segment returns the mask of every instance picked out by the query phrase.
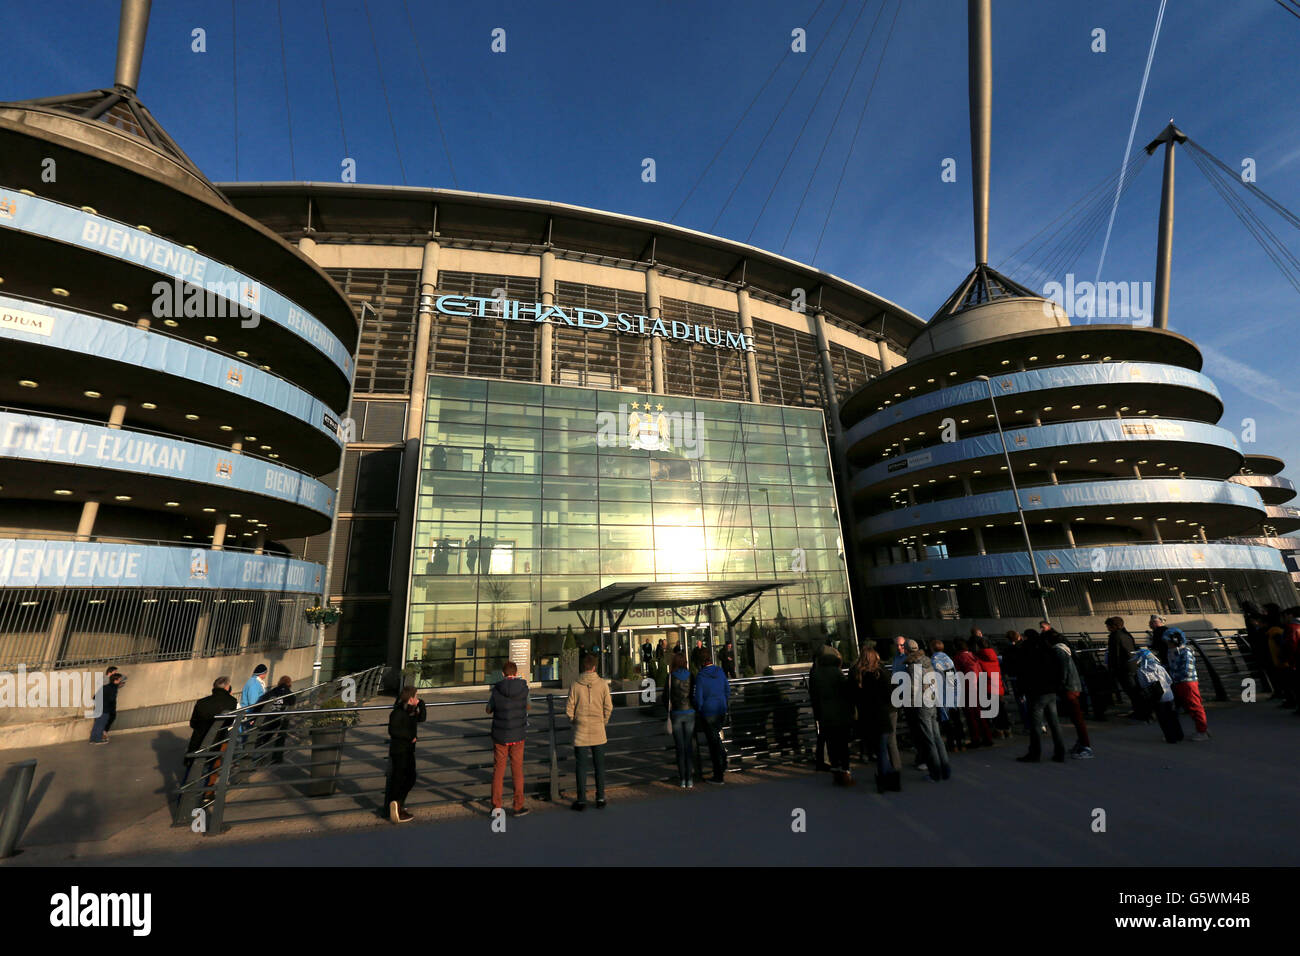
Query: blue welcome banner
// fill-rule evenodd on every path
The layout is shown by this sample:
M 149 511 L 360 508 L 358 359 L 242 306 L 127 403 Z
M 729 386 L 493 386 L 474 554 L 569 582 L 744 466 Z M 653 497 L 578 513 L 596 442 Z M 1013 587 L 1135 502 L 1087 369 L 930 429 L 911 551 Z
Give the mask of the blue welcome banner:
M 167 477 L 214 485 L 225 485 L 242 491 L 300 505 L 326 516 L 332 515 L 333 491 L 327 485 L 292 469 L 223 449 L 131 431 L 13 412 L 0 412 L 0 457 L 110 469 L 118 471 Z
M 112 543 L 0 539 L 0 588 L 43 587 L 201 588 L 306 593 L 319 593 L 323 570 L 322 566 L 281 555 L 261 555 L 196 548 Z
M 1057 574 L 1087 574 L 1095 576 L 1104 572 L 1164 572 L 1174 568 L 1181 573 L 1199 570 L 1253 570 L 1285 573 L 1287 569 L 1279 551 L 1273 548 L 1210 543 L 1206 544 L 1130 544 L 1087 548 L 1035 551 L 1035 563 L 1040 575 Z M 1002 554 L 976 555 L 867 568 L 865 574 L 868 585 L 885 586 L 926 582 L 943 585 L 963 580 L 1032 575 L 1033 571 L 1027 551 Z
M 198 346 L 145 329 L 47 305 L 0 295 L 0 338 L 37 342 L 52 347 L 94 356 L 206 384 L 277 409 L 308 424 L 342 444 L 337 428 L 329 427 L 334 418 L 326 405 L 295 385 L 250 365 Z
M 350 379 L 352 362 L 349 351 L 320 320 L 271 288 L 226 265 L 143 230 L 55 202 L 0 188 L 0 226 L 45 237 L 107 255 L 206 290 L 241 289 L 255 301 L 238 301 L 223 295 L 236 308 L 245 308 L 289 330 L 319 350 Z

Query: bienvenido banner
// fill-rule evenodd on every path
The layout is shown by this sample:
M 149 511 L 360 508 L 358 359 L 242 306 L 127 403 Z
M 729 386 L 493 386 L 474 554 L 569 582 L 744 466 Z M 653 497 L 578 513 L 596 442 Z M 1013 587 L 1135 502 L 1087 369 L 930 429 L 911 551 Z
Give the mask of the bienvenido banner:
M 444 294 L 435 300 L 435 310 L 443 315 L 539 323 L 561 323 L 571 327 L 588 330 L 610 329 L 621 334 L 652 336 L 733 350 L 754 351 L 753 338 L 744 333 L 679 321 L 655 319 L 646 315 L 621 312 L 613 316 L 598 310 L 580 307 L 565 307 L 507 299 Z

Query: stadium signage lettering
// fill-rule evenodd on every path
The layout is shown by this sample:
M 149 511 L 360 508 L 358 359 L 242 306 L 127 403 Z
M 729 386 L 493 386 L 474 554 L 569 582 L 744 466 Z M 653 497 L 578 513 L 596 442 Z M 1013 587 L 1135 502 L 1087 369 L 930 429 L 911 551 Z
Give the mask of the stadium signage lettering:
M 735 350 L 755 351 L 752 337 L 742 332 L 735 332 L 679 321 L 655 319 L 646 315 L 621 312 L 613 316 L 598 310 L 579 307 L 568 308 L 540 303 L 528 303 L 516 300 L 456 295 L 442 295 L 435 300 L 435 308 L 440 314 L 476 318 L 500 318 L 510 321 L 561 323 L 576 328 L 593 330 L 610 329 L 625 334 L 653 336 Z

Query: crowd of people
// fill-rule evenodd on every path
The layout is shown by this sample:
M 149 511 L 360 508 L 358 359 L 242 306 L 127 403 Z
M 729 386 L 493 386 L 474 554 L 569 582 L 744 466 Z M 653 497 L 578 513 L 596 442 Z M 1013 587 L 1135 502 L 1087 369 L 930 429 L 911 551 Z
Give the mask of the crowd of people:
M 818 733 L 817 768 L 830 771 L 835 785 L 853 786 L 850 756 L 852 741 L 858 740 L 864 762 L 874 763 L 877 792 L 901 791 L 900 726 L 905 729 L 927 782 L 944 782 L 952 777 L 951 752 L 994 746 L 997 739 L 1012 737 L 1012 714 L 1017 715 L 1028 745 L 1018 762 L 1039 763 L 1044 759 L 1044 734 L 1050 736 L 1052 762 L 1095 757 L 1083 704 L 1085 694 L 1091 695 L 1092 712 L 1103 717 L 1112 695 L 1122 694 L 1132 707 L 1123 717 L 1140 722 L 1157 722 L 1169 744 L 1186 739 L 1178 713 L 1180 708 L 1192 718 L 1194 741 L 1209 740 L 1208 721 L 1200 693 L 1194 649 L 1182 631 L 1155 614 L 1149 619 L 1150 639 L 1140 647 L 1119 616 L 1107 619 L 1108 643 L 1101 661 L 1089 661 L 1088 676 L 1101 678 L 1087 683 L 1073 647 L 1047 620 L 1023 631 L 1007 631 L 1001 655 L 977 627 L 967 639 L 929 641 L 927 646 L 902 636 L 864 648 L 846 672 L 839 652 L 830 643 L 821 649 L 809 673 L 809 690 Z M 1072 724 L 1075 739 L 1068 749 L 1062 727 L 1062 715 Z M 929 695 L 911 689 L 931 687 Z
M 1020 763 L 1042 762 L 1045 734 L 1051 741 L 1050 761 L 1087 760 L 1095 755 L 1084 709 L 1100 720 L 1115 699 L 1126 700 L 1130 709 L 1121 717 L 1158 726 L 1167 743 L 1210 740 L 1208 720 L 1200 691 L 1195 649 L 1181 629 L 1152 614 L 1147 638 L 1140 644 L 1119 616 L 1106 619 L 1107 644 L 1103 655 L 1080 654 L 1046 619 L 1025 631 L 1008 630 L 1000 650 L 976 627 L 967 638 L 921 642 L 901 636 L 864 645 L 849 666 L 829 640 L 816 654 L 808 674 L 808 689 L 817 735 L 815 763 L 838 786 L 853 786 L 852 751 L 856 741 L 861 761 L 875 767 L 876 790 L 881 793 L 901 791 L 903 763 L 899 737 L 904 733 L 925 780 L 937 783 L 952 779 L 951 753 L 995 746 L 1013 735 L 1013 716 L 1028 742 Z M 642 663 L 670 659 L 662 699 L 666 731 L 673 741 L 679 787 L 694 788 L 699 735 L 708 753 L 709 784 L 724 784 L 728 761 L 722 737 L 731 712 L 735 657 L 730 643 L 716 655 L 700 641 L 691 649 L 641 646 Z M 614 705 L 608 682 L 598 675 L 598 656 L 589 652 L 580 657 L 581 673 L 567 695 L 566 713 L 571 722 L 576 784 L 572 810 L 586 810 L 589 777 L 593 779 L 595 808 L 606 806 L 605 752 Z M 273 712 L 292 706 L 292 680 L 286 676 L 269 688 L 267 665 L 258 665 L 235 697 L 228 676 L 214 681 L 212 694 L 195 703 L 189 752 L 197 751 L 218 717 L 243 706 L 259 716 L 240 722 L 237 734 L 256 733 L 256 746 L 282 761 L 287 730 Z M 487 702 L 494 756 L 491 799 L 494 810 L 502 810 L 506 770 L 512 773 L 514 815 L 527 815 L 523 761 L 530 693 L 514 662 L 506 662 Z M 1246 641 L 1284 707 L 1300 714 L 1300 607 L 1245 605 Z M 381 814 L 396 824 L 414 819 L 405 804 L 415 781 L 415 743 L 427 709 L 409 684 L 397 696 L 388 723 L 390 766 Z M 123 676 L 109 667 L 91 741 L 106 742 Z M 1062 716 L 1073 726 L 1074 742 L 1067 749 Z M 1190 716 L 1194 733 L 1185 734 L 1179 711 Z M 228 723 L 218 734 L 218 746 L 232 730 Z

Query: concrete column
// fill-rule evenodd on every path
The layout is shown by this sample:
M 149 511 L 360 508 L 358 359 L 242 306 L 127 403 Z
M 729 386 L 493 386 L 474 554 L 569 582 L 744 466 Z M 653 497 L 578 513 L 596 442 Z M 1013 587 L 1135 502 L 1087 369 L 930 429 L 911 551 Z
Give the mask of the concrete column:
M 125 417 L 127 407 L 125 398 L 118 398 L 112 407 L 107 425 L 111 429 L 120 429 Z
M 1137 464 L 1133 464 L 1132 469 L 1133 477 L 1140 479 L 1143 478 L 1139 468 Z
M 206 646 L 210 626 L 212 610 L 210 606 L 202 610 L 196 622 L 194 635 L 192 643 L 192 657 L 197 658 L 203 656 Z
M 437 284 L 440 245 L 435 241 L 429 241 L 424 246 L 421 269 L 419 299 L 410 396 L 408 406 L 406 440 L 419 439 L 423 433 L 424 413 L 427 389 L 428 360 L 435 292 Z
M 298 248 L 301 253 L 310 259 L 315 260 L 316 241 L 309 236 L 305 235 L 298 240 Z
M 652 391 L 656 394 L 665 394 L 664 358 L 664 346 L 661 336 L 651 336 Z M 647 313 L 652 322 L 661 319 L 660 298 L 658 288 L 658 271 L 652 267 L 646 270 L 646 289 Z
M 986 548 L 981 529 L 977 526 L 972 525 L 972 529 L 974 533 L 974 537 L 979 555 L 987 554 Z
M 78 523 L 75 540 L 80 541 L 89 541 L 92 536 L 100 502 L 94 499 L 88 499 L 83 504 L 83 509 Z
M 829 344 L 826 334 L 824 313 L 819 311 L 814 313 L 813 324 L 822 370 L 823 387 L 827 400 L 827 411 L 832 423 L 832 432 L 837 444 L 840 438 L 841 430 L 838 400 L 834 377 L 833 365 L 829 349 Z
M 541 323 L 539 358 L 539 380 L 543 385 L 554 383 L 553 371 L 554 326 L 549 322 Z M 542 252 L 539 279 L 539 286 L 542 304 L 549 306 L 554 304 L 555 284 L 554 269 L 555 257 L 551 249 Z
M 403 660 L 407 625 L 406 615 L 415 514 L 422 459 L 422 445 L 426 413 L 428 365 L 435 295 L 438 281 L 440 244 L 431 239 L 424 246 L 421 266 L 419 311 L 417 317 L 415 352 L 406 423 L 405 440 L 399 481 L 398 516 L 395 526 L 391 566 L 391 599 L 388 630 L 388 663 L 400 666 Z M 323 583 L 323 592 L 328 601 L 329 580 Z
M 136 322 L 136 327 L 142 329 L 149 329 L 151 326 L 151 319 L 148 317 L 139 317 Z
M 230 451 L 235 454 L 242 454 L 242 441 L 234 441 L 230 447 Z
M 886 341 L 883 338 L 877 342 L 882 370 L 882 374 L 890 371 L 896 366 L 890 350 Z
M 265 530 L 259 530 L 255 533 L 254 540 L 254 553 L 260 555 L 264 553 L 266 536 Z
M 747 289 L 743 287 L 737 288 L 737 299 L 740 328 L 743 334 L 752 342 L 754 334 L 750 300 Z M 749 400 L 754 403 L 760 403 L 761 401 L 756 355 L 754 351 L 747 351 L 746 356 L 746 369 L 748 382 Z
M 214 529 L 211 547 L 211 550 L 218 551 L 223 550 L 227 531 L 228 517 L 223 514 L 218 516 Z

